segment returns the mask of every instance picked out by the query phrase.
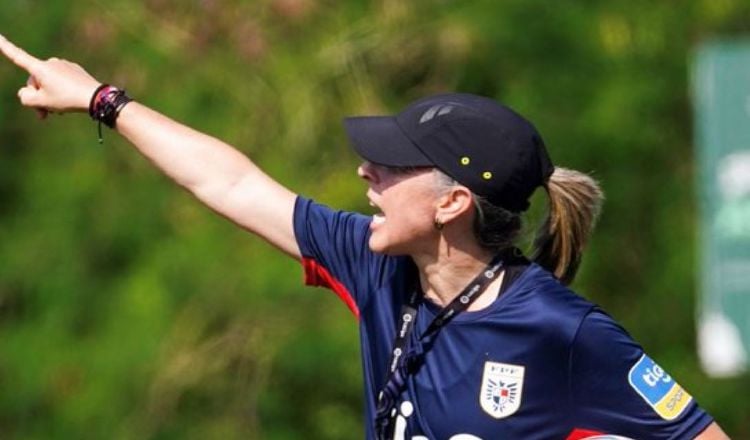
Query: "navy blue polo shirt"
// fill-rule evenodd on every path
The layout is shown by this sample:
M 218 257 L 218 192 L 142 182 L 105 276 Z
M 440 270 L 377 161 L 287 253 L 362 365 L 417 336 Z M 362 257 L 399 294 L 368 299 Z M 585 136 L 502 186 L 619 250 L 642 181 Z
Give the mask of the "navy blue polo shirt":
M 399 403 L 394 439 L 564 439 L 573 440 L 599 434 L 612 434 L 638 439 L 682 439 L 695 437 L 713 421 L 675 380 L 650 358 L 622 327 L 596 306 L 577 295 L 536 264 L 531 264 L 492 305 L 478 311 L 461 313 L 440 331 L 426 354 L 422 367 L 409 378 Z M 387 379 L 387 370 L 402 305 L 415 276 L 412 259 L 372 253 L 368 246 L 370 216 L 334 210 L 299 196 L 295 205 L 294 228 L 303 260 L 306 284 L 330 288 L 345 302 L 359 320 L 361 351 L 365 388 L 366 437 L 373 440 L 376 397 Z M 435 304 L 425 301 L 420 304 L 411 341 L 412 345 L 440 310 Z

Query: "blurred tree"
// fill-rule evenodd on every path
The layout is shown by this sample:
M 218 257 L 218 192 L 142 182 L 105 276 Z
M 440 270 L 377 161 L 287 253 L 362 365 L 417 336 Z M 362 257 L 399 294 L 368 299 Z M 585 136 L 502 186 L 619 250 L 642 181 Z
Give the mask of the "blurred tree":
M 368 210 L 340 124 L 344 114 L 393 112 L 412 99 L 432 92 L 456 90 L 485 94 L 505 101 L 537 123 L 558 164 L 593 172 L 602 182 L 609 200 L 575 288 L 604 306 L 737 438 L 750 438 L 749 405 L 742 397 L 750 379 L 708 380 L 699 370 L 694 350 L 695 261 L 692 135 L 687 66 L 695 43 L 715 35 L 739 36 L 750 27 L 750 3 L 740 0 L 550 2 L 541 0 L 449 1 L 196 0 L 192 1 L 72 0 L 68 2 L 3 1 L 0 7 L 0 30 L 39 57 L 58 56 L 78 61 L 100 78 L 125 86 L 138 100 L 237 146 L 289 187 L 344 209 Z M 147 439 L 192 438 L 350 439 L 361 436 L 361 386 L 356 322 L 332 295 L 302 287 L 300 269 L 263 243 L 210 214 L 168 182 L 111 132 L 98 147 L 94 125 L 84 117 L 54 117 L 42 124 L 16 103 L 14 91 L 26 79 L 12 66 L 0 62 L 0 431 L 4 439 L 97 438 Z

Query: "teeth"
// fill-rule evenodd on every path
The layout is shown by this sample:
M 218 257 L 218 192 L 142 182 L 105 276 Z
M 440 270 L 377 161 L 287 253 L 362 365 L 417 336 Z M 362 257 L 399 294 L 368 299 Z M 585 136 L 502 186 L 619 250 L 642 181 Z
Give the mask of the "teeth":
M 381 224 L 385 222 L 385 216 L 381 214 L 374 214 L 372 218 L 372 222 L 375 224 Z

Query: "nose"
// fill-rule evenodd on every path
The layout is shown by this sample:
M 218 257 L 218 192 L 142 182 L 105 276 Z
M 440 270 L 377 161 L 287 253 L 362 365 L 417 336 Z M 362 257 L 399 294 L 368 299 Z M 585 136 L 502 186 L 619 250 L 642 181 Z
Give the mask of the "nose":
M 372 163 L 368 161 L 365 161 L 359 165 L 357 169 L 357 173 L 359 177 L 367 181 L 372 182 L 376 181 L 376 175 L 374 167 Z

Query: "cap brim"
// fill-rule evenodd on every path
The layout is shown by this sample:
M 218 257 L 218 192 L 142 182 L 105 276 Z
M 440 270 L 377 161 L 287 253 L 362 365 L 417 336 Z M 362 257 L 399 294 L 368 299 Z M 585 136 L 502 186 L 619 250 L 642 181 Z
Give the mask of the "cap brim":
M 344 118 L 344 125 L 353 148 L 365 160 L 381 165 L 397 167 L 410 167 L 433 166 L 433 164 L 403 132 L 399 126 L 394 116 L 369 116 L 367 117 L 352 117 Z

